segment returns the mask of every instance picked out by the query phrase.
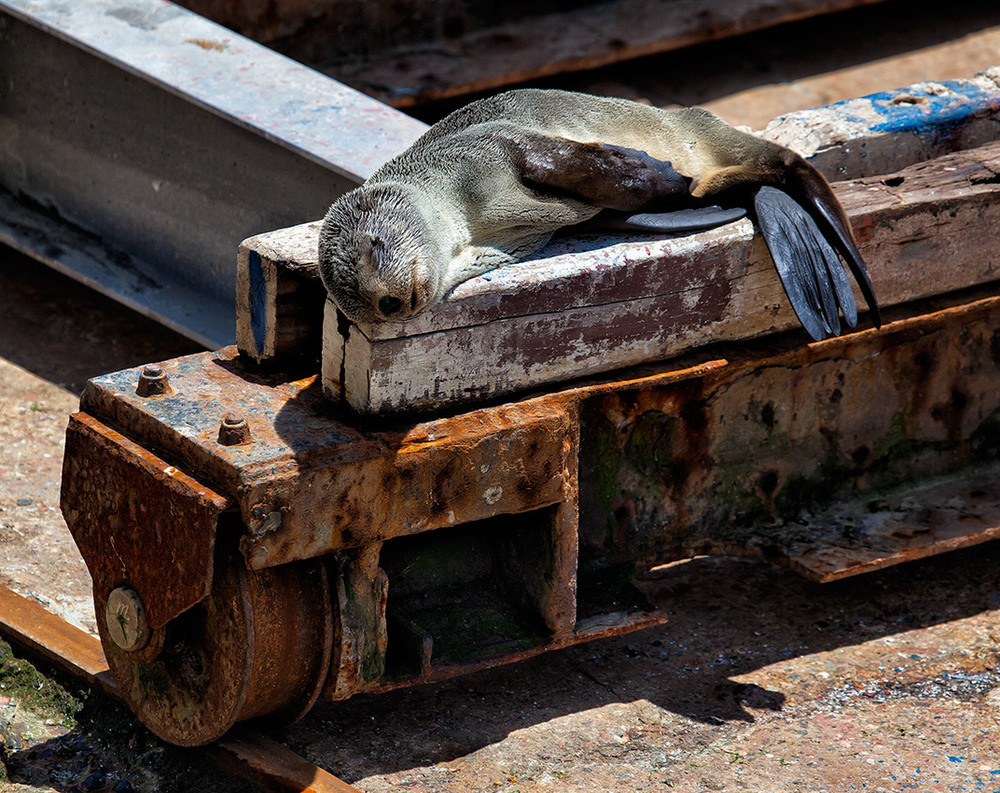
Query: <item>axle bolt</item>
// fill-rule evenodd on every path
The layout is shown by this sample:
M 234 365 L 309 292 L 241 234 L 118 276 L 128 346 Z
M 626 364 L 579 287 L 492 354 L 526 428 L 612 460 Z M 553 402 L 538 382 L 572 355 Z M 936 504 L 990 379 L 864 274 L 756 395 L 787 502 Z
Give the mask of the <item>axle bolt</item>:
M 162 368 L 159 364 L 148 364 L 143 369 L 140 375 L 136 390 L 136 394 L 143 397 L 166 394 L 169 389 L 168 379 Z
M 105 622 L 110 638 L 121 649 L 130 652 L 141 650 L 148 644 L 151 634 L 146 618 L 145 608 L 137 592 L 129 587 L 119 587 L 111 592 L 108 598 L 105 611 Z
M 230 446 L 238 445 L 250 442 L 251 438 L 248 423 L 244 418 L 234 413 L 227 413 L 224 417 L 220 425 L 218 437 L 218 442 L 223 445 Z

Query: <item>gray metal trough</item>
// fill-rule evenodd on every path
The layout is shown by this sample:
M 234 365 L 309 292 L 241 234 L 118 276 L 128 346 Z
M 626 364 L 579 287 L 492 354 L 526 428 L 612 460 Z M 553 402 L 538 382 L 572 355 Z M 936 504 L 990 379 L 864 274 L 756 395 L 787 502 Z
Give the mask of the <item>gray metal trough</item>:
M 377 166 L 403 149 L 426 128 L 422 123 L 176 5 L 160 0 L 92 0 L 82 3 L 30 0 L 0 0 L 0 240 L 214 349 L 235 341 L 236 249 L 241 240 L 260 231 L 315 219 L 338 195 L 363 181 Z

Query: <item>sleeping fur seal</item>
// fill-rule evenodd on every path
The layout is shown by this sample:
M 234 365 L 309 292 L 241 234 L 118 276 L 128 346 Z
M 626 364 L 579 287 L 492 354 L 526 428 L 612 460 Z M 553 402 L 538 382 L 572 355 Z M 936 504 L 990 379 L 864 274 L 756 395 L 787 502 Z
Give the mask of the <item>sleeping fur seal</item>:
M 625 100 L 553 90 L 523 89 L 472 102 L 432 126 L 411 147 L 376 171 L 364 185 L 345 194 L 331 206 L 322 224 L 319 245 L 320 274 L 335 303 L 352 321 L 375 323 L 407 319 L 443 297 L 456 284 L 499 266 L 526 258 L 543 246 L 556 230 L 615 213 L 620 225 L 671 231 L 716 225 L 746 214 L 739 207 L 752 207 L 792 306 L 806 330 L 817 340 L 840 332 L 840 311 L 849 326 L 856 325 L 857 307 L 838 251 L 858 282 L 877 327 L 880 316 L 871 283 L 841 206 L 820 173 L 789 149 L 738 130 L 703 108 L 665 110 Z M 709 200 L 733 209 L 708 207 Z

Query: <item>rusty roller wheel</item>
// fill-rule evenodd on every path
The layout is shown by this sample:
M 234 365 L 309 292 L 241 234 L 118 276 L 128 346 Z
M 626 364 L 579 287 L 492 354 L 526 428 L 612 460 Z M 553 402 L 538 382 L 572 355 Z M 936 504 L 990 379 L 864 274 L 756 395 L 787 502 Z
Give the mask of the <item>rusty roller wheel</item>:
M 109 599 L 108 619 L 98 619 L 102 643 L 110 667 L 123 696 L 142 723 L 165 741 L 182 746 L 204 745 L 222 736 L 236 722 L 267 715 L 270 723 L 294 721 L 306 713 L 317 699 L 329 670 L 333 625 L 325 565 L 318 559 L 249 572 L 238 553 L 217 559 L 212 592 L 207 598 L 158 631 L 142 647 L 133 649 L 133 636 L 122 615 L 129 610 L 129 594 L 116 590 Z M 104 614 L 103 604 L 98 603 L 98 615 Z

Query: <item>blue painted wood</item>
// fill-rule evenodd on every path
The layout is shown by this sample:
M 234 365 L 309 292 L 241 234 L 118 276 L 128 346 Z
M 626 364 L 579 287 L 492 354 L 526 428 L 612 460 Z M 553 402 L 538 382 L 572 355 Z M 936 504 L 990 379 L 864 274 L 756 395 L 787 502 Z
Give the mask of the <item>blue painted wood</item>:
M 1000 138 L 1000 75 L 985 73 L 970 79 L 921 83 L 784 115 L 771 122 L 762 134 L 802 153 L 830 180 L 840 180 L 866 177 L 897 171 L 916 163 L 959 150 L 981 146 Z

